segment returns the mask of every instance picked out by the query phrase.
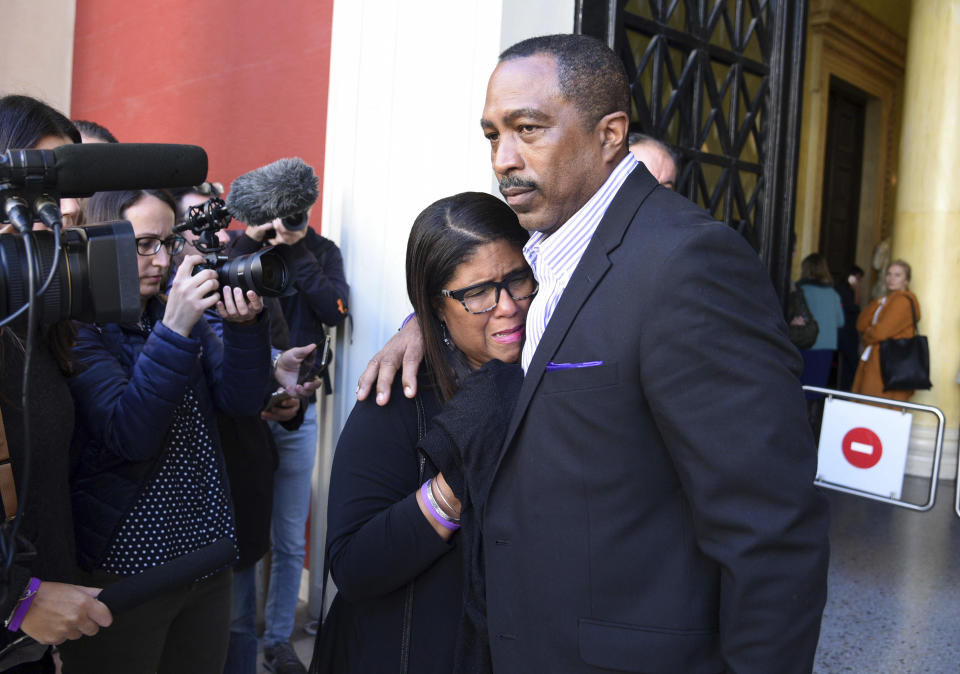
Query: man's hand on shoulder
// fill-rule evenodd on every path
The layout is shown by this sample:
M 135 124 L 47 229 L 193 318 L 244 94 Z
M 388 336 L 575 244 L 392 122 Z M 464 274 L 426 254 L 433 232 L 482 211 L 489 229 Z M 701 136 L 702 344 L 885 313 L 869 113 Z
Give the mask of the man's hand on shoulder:
M 389 403 L 391 387 L 398 370 L 402 369 L 402 379 L 404 394 L 407 398 L 414 398 L 417 390 L 417 373 L 423 358 L 423 342 L 418 319 L 415 316 L 403 326 L 369 362 L 359 380 L 356 394 L 359 401 L 365 400 L 376 383 L 376 401 L 381 407 Z

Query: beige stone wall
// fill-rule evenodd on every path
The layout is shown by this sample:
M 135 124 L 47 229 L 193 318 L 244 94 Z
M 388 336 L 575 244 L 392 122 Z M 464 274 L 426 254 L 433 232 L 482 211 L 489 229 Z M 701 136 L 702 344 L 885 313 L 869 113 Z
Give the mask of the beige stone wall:
M 0 94 L 19 93 L 31 95 L 43 100 L 65 114 L 70 112 L 75 8 L 75 0 L 0 0 Z
M 960 0 L 924 0 L 913 4 L 907 56 L 898 186 L 892 237 L 893 258 L 905 258 L 912 266 L 911 290 L 916 293 L 922 308 L 921 332 L 927 335 L 930 345 L 932 390 L 916 393 L 911 401 L 938 406 L 946 415 L 948 432 L 945 444 L 945 469 L 955 466 L 957 448 L 956 429 L 960 420 L 960 390 L 956 379 L 960 363 L 960 306 L 956 297 L 960 279 L 960 191 L 957 187 L 957 178 L 960 174 L 960 125 L 960 61 L 957 57 L 957 46 L 960 42 Z M 925 427 L 930 422 L 918 420 L 918 424 Z

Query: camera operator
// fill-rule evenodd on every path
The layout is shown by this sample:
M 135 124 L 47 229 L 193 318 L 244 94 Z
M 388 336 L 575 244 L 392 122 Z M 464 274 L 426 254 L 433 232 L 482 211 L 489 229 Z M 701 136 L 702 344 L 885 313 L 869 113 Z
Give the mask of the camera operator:
M 227 536 L 235 541 L 234 522 L 216 424 L 215 409 L 234 414 L 256 414 L 269 385 L 270 361 L 267 321 L 261 320 L 262 300 L 254 292 L 219 286 L 216 271 L 205 269 L 192 273 L 203 258 L 190 254 L 177 271 L 165 300 L 161 297 L 172 255 L 181 249 L 184 239 L 173 234 L 176 207 L 169 193 L 150 189 L 95 193 L 87 205 L 88 222 L 130 220 L 136 237 L 142 314 L 139 324 L 79 324 L 75 354 L 81 369 L 68 381 L 79 412 L 72 457 L 72 492 L 80 577 L 105 585 L 191 552 Z M 171 590 L 124 613 L 112 628 L 92 638 L 65 644 L 60 651 L 69 672 L 146 672 L 219 671 L 223 667 L 227 647 L 232 575 L 228 569 L 215 572 L 185 587 Z M 222 342 L 202 316 L 205 310 L 215 307 L 224 321 Z
M 75 554 L 68 485 L 70 442 L 74 425 L 74 405 L 66 380 L 75 371 L 71 351 L 75 334 L 70 320 L 51 325 L 42 327 L 31 367 L 32 394 L 28 404 L 32 422 L 31 463 L 35 467 L 18 534 L 12 566 L 0 576 L 0 619 L 5 620 L 5 629 L 0 628 L 0 649 L 25 633 L 41 644 L 54 644 L 92 634 L 111 623 L 112 617 L 107 607 L 95 599 L 100 589 L 72 584 Z M 26 96 L 13 95 L 0 97 L 0 152 L 13 148 L 49 149 L 81 140 L 78 132 L 64 115 L 39 100 Z M 11 459 L 17 493 L 23 495 L 25 485 L 21 483 L 24 457 L 21 389 L 25 355 L 23 343 L 25 320 L 0 330 L 0 410 Z M 18 672 L 54 672 L 54 663 L 48 647 L 24 647 L 18 654 L 33 660 L 8 670 L 0 658 L 0 670 Z M 9 557 L 0 560 L 0 567 L 11 563 Z M 1 236 L 14 236 L 4 231 Z
M 316 454 L 317 432 L 316 407 L 311 397 L 302 426 L 292 432 L 275 423 L 271 425 L 279 451 L 279 466 L 275 476 L 272 528 L 273 549 L 270 580 L 265 613 L 264 654 L 268 669 L 281 674 L 305 672 L 290 643 L 305 553 L 305 527 L 309 511 L 311 478 Z M 323 344 L 327 327 L 339 326 L 346 316 L 349 290 L 344 274 L 342 257 L 335 243 L 313 231 L 308 225 L 309 211 L 298 216 L 275 220 L 264 225 L 247 227 L 244 234 L 234 243 L 233 252 L 239 254 L 253 252 L 267 244 L 288 247 L 292 263 L 296 294 L 279 299 L 289 327 L 291 345 Z M 330 391 L 328 379 L 324 386 Z
M 290 431 L 296 430 L 302 422 L 306 405 L 301 397 L 293 396 L 254 416 L 235 416 L 219 413 L 217 417 L 222 449 L 229 478 L 237 532 L 238 560 L 234 568 L 232 610 L 228 654 L 224 674 L 257 674 L 256 600 L 255 565 L 270 548 L 270 522 L 272 511 L 274 473 L 278 465 L 277 448 L 267 421 L 277 422 Z M 278 368 L 288 367 L 294 378 L 302 361 L 315 347 L 286 350 L 289 344 L 289 332 L 277 298 L 264 298 L 265 306 L 269 308 L 270 331 Z M 204 205 L 209 199 L 223 197 L 220 183 L 205 182 L 195 187 L 172 190 L 178 209 L 178 218 L 183 221 L 190 207 Z M 199 235 L 186 228 L 183 232 L 186 242 L 182 255 L 200 252 L 193 245 Z M 216 233 L 220 244 L 226 246 L 243 233 L 236 230 L 219 229 Z M 300 393 L 310 395 L 320 385 L 320 381 L 302 386 Z M 220 325 L 219 316 L 208 311 L 206 318 L 215 330 Z

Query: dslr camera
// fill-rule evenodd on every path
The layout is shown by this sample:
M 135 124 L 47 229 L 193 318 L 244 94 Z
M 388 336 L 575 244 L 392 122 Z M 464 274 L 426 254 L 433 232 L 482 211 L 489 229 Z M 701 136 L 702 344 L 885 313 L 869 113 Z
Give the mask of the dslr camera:
M 217 197 L 211 197 L 206 202 L 190 207 L 183 222 L 174 226 L 175 232 L 180 233 L 188 230 L 197 236 L 192 245 L 203 255 L 204 261 L 193 269 L 193 275 L 204 269 L 215 270 L 221 289 L 225 284 L 245 291 L 252 290 L 263 297 L 276 297 L 288 294 L 292 280 L 282 247 L 268 247 L 254 253 L 230 259 L 223 252 L 224 247 L 217 238 L 217 232 L 230 224 L 231 216 L 224 201 Z

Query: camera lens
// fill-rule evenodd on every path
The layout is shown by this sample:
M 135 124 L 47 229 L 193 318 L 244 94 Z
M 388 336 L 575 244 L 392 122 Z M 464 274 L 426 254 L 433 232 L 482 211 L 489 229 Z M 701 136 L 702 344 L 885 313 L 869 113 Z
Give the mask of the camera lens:
M 139 279 L 136 263 L 136 246 L 132 227 L 127 221 L 108 224 L 63 230 L 61 238 L 61 255 L 50 285 L 39 301 L 40 322 L 46 326 L 68 318 L 88 322 L 135 322 L 140 314 Z M 37 231 L 23 235 L 11 234 L 0 236 L 0 318 L 6 317 L 26 303 L 28 298 L 27 254 L 23 236 L 30 237 L 33 244 L 34 263 L 41 283 L 46 279 L 55 254 L 53 232 Z
M 227 285 L 241 289 L 245 292 L 251 290 L 264 297 L 275 297 L 283 295 L 287 290 L 291 281 L 287 266 L 282 256 L 274 246 L 251 254 L 228 260 L 220 265 L 217 270 L 220 287 Z
M 281 222 L 286 229 L 293 231 L 298 231 L 303 229 L 307 226 L 308 220 L 308 216 L 307 212 L 304 212 L 292 215 L 281 218 Z

